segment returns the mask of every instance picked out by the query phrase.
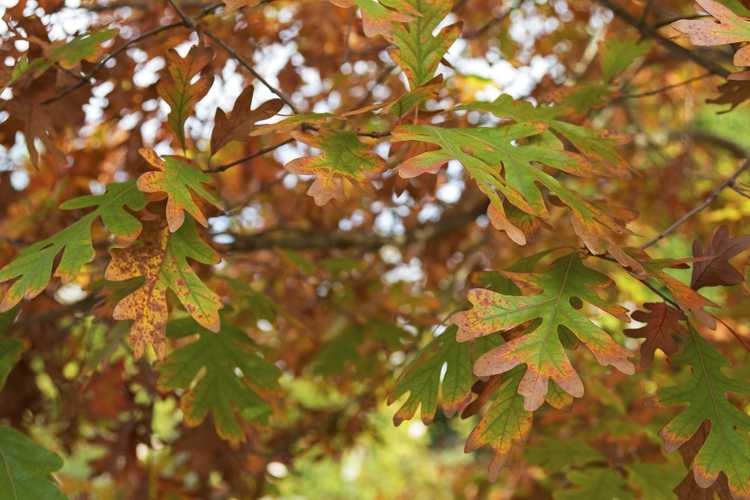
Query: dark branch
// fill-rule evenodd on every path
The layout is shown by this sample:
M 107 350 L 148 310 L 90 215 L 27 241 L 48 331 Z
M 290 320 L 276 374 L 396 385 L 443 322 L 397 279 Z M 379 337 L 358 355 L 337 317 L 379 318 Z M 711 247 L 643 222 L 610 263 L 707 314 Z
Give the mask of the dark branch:
M 730 71 L 711 60 L 703 57 L 697 53 L 686 48 L 665 37 L 654 28 L 642 23 L 621 6 L 612 0 L 596 0 L 596 2 L 612 11 L 618 17 L 638 30 L 644 37 L 651 38 L 674 54 L 682 58 L 687 59 L 701 66 L 712 73 L 726 78 L 730 75 Z

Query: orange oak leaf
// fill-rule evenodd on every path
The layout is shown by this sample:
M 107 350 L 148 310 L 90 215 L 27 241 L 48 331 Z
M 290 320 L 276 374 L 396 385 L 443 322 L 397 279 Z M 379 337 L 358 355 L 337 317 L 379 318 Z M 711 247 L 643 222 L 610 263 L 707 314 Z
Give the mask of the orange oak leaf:
M 631 315 L 634 320 L 645 323 L 643 327 L 623 330 L 628 337 L 646 339 L 641 346 L 641 367 L 646 369 L 650 367 L 653 361 L 655 350 L 659 349 L 670 357 L 677 352 L 679 347 L 675 338 L 676 334 L 686 334 L 686 328 L 680 323 L 685 318 L 680 311 L 664 303 L 647 303 L 643 305 L 648 311 L 636 311 Z
M 136 358 L 142 356 L 147 345 L 151 345 L 160 359 L 166 355 L 166 344 L 165 333 L 168 316 L 167 291 L 171 290 L 187 310 L 199 324 L 212 331 L 218 331 L 220 324 L 218 311 L 223 307 L 219 297 L 205 285 L 188 263 L 189 258 L 204 264 L 216 264 L 219 259 L 215 252 L 199 238 L 193 221 L 186 221 L 176 233 L 170 233 L 167 229 L 151 225 L 138 241 L 125 248 L 115 248 L 110 251 L 112 259 L 105 272 L 105 278 L 111 281 L 121 281 L 139 277 L 144 279 L 143 285 L 117 303 L 113 312 L 114 320 L 134 320 L 128 338 Z
M 212 181 L 211 177 L 186 158 L 177 156 L 158 157 L 153 151 L 144 148 L 139 151 L 143 158 L 159 170 L 145 173 L 138 178 L 137 185 L 139 190 L 148 193 L 164 193 L 167 198 L 166 214 L 169 230 L 174 233 L 182 226 L 185 219 L 184 212 L 188 212 L 197 222 L 206 227 L 207 221 L 205 216 L 193 198 L 193 193 L 220 209 L 222 208 L 221 201 L 210 191 L 206 189 L 203 185 Z
M 736 14 L 729 8 L 714 0 L 696 0 L 697 4 L 710 14 L 715 19 L 705 18 L 690 20 L 680 20 L 672 23 L 672 27 L 689 37 L 692 44 L 699 46 L 710 46 L 723 45 L 750 41 L 750 20 Z M 750 66 L 750 45 L 746 45 L 735 53 L 734 64 L 738 66 Z

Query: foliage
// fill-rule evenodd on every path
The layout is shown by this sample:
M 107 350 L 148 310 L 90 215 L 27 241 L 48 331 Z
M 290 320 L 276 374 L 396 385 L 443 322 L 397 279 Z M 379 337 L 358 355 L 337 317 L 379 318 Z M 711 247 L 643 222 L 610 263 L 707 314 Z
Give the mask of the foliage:
M 641 498 L 750 499 L 750 331 L 748 324 L 750 204 L 747 102 L 750 98 L 750 6 L 739 0 L 654 1 L 620 0 L 365 0 L 162 2 L 15 0 L 2 8 L 0 87 L 0 498 Z

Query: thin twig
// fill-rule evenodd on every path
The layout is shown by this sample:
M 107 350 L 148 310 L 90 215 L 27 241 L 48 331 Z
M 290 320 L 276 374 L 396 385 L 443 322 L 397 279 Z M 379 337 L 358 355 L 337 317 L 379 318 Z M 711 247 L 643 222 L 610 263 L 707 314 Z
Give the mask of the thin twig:
M 296 115 L 300 112 L 286 95 L 272 85 L 249 64 L 240 54 L 227 44 L 220 38 L 208 30 L 202 28 L 198 28 L 199 31 L 204 34 L 212 40 L 218 45 L 265 86 L 269 90 L 280 98 Z
M 673 232 L 688 220 L 709 206 L 721 193 L 726 188 L 734 186 L 737 180 L 746 170 L 750 169 L 750 159 L 744 161 L 740 167 L 735 171 L 733 175 L 724 181 L 719 185 L 698 205 L 683 215 L 657 236 L 640 247 L 646 249 L 654 245 Z
M 144 40 L 157 35 L 163 32 L 176 28 L 186 26 L 185 20 L 179 21 L 160 26 L 145 32 L 135 38 L 130 40 L 106 56 L 91 70 L 83 76 L 81 80 L 72 86 L 68 87 L 58 94 L 45 100 L 40 104 L 45 105 L 50 104 L 59 100 L 73 92 L 87 85 L 92 85 L 94 82 L 93 77 L 111 60 L 115 58 L 133 46 Z M 223 2 L 218 2 L 204 8 L 198 16 L 198 18 L 202 18 L 210 14 L 219 7 L 223 6 Z
M 645 97 L 657 95 L 673 89 L 678 88 L 715 75 L 711 71 L 703 74 L 693 77 L 678 83 L 672 84 L 656 89 L 639 93 L 623 95 L 616 98 L 615 101 Z
M 611 0 L 595 0 L 601 5 L 610 10 L 618 17 L 635 28 L 645 37 L 651 38 L 672 52 L 672 53 L 689 60 L 703 67 L 708 71 L 725 78 L 729 76 L 730 71 L 711 60 L 703 57 L 697 53 L 688 49 L 665 37 L 659 33 L 656 29 L 641 23 L 632 15 L 615 1 Z
M 216 173 L 223 172 L 235 166 L 273 151 L 280 147 L 295 141 L 294 137 L 259 150 L 245 157 L 226 164 L 213 167 L 204 170 L 204 172 L 211 173 Z

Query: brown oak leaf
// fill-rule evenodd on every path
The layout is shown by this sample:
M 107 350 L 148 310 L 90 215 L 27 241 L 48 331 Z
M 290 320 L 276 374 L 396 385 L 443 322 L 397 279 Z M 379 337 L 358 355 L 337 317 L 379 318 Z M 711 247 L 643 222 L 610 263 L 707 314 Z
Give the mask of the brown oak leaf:
M 645 323 L 643 327 L 623 330 L 627 336 L 633 338 L 642 338 L 646 340 L 641 346 L 640 352 L 641 356 L 640 361 L 641 368 L 647 369 L 651 366 L 656 349 L 660 349 L 668 356 L 675 354 L 679 347 L 675 338 L 676 334 L 686 333 L 685 327 L 679 322 L 685 318 L 680 311 L 664 303 L 647 303 L 643 305 L 648 311 L 636 311 L 631 315 L 634 320 Z
M 741 236 L 734 238 L 730 237 L 729 229 L 725 226 L 720 226 L 714 232 L 709 243 L 704 247 L 700 241 L 696 240 L 693 245 L 693 255 L 696 259 L 691 280 L 691 288 L 696 290 L 708 286 L 732 286 L 743 282 L 743 275 L 732 266 L 729 260 L 750 247 L 750 236 Z

